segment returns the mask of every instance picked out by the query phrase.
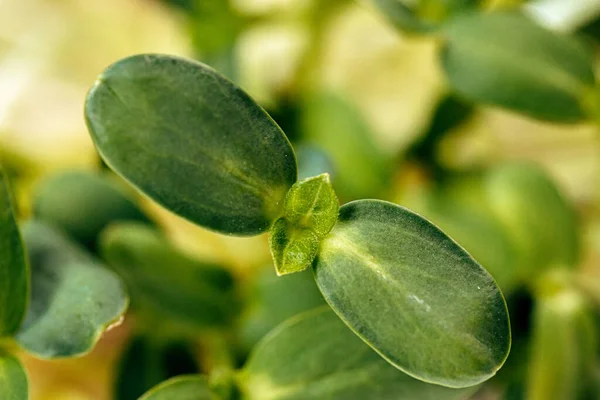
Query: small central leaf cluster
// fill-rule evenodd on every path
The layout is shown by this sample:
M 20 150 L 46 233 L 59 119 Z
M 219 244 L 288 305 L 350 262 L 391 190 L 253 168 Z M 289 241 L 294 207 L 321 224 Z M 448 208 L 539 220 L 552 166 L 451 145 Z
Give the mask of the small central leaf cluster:
M 297 182 L 291 187 L 287 194 L 284 205 L 283 216 L 276 220 L 270 230 L 269 243 L 278 276 L 301 271 L 309 268 L 318 253 L 320 243 L 331 230 L 337 221 L 339 210 L 339 202 L 330 182 L 329 174 L 323 174 Z

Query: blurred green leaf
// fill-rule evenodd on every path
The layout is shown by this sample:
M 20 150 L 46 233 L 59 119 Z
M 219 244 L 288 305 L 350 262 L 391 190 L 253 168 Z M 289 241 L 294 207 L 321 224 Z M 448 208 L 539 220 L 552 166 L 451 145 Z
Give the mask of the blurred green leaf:
M 161 233 L 143 224 L 129 223 L 119 223 L 109 227 L 100 237 L 100 250 L 103 257 L 123 279 L 130 293 L 133 307 L 148 314 L 157 321 L 164 318 L 195 329 L 227 325 L 237 313 L 238 305 L 234 290 L 234 281 L 230 273 L 220 266 L 196 260 L 178 250 L 165 239 Z
M 290 144 L 284 134 L 268 115 L 250 97 L 221 75 L 205 65 L 184 59 L 160 55 L 140 55 L 124 59 L 106 69 L 90 92 L 86 104 L 87 123 L 98 150 L 109 166 L 146 194 L 175 213 L 207 228 L 228 234 L 251 235 L 264 232 L 279 214 L 286 192 L 296 180 L 297 172 L 295 157 Z
M 28 380 L 27 375 L 22 365 L 17 359 L 10 355 L 0 351 L 0 398 L 3 400 L 28 400 L 29 398 Z
M 248 22 L 240 16 L 231 5 L 231 0 L 208 1 L 204 0 L 192 0 L 193 4 L 190 15 L 189 24 L 192 42 L 197 53 L 202 60 L 216 68 L 222 68 L 226 76 L 235 79 L 237 72 L 233 63 L 234 51 L 238 37 Z
M 490 207 L 507 229 L 517 251 L 520 260 L 517 271 L 521 279 L 528 281 L 537 277 L 545 269 L 558 266 L 573 267 L 577 264 L 580 250 L 577 219 L 573 208 L 562 195 L 557 187 L 542 169 L 534 164 L 524 163 L 510 163 L 495 167 L 487 173 L 485 188 L 487 195 L 487 201 Z
M 403 400 L 454 400 L 463 399 L 476 388 L 452 389 L 425 383 L 410 377 L 389 364 L 350 331 L 328 307 L 320 309 L 304 313 L 287 321 L 271 332 L 254 350 L 240 376 L 239 383 L 248 400 L 343 400 L 382 400 L 386 399 Z
M 392 164 L 389 158 L 374 142 L 371 130 L 356 107 L 337 95 L 322 93 L 308 98 L 304 106 L 302 116 L 303 132 L 307 143 L 316 145 L 325 150 L 332 160 L 336 171 L 336 191 L 343 201 L 376 196 L 387 189 L 391 180 Z
M 442 140 L 449 132 L 462 124 L 472 116 L 475 108 L 472 104 L 467 102 L 452 94 L 441 97 L 439 102 L 432 117 L 430 124 L 424 133 L 407 151 L 407 158 L 417 160 L 426 168 L 431 171 L 438 180 L 444 178 L 444 171 L 438 160 L 438 146 Z
M 35 217 L 59 228 L 84 245 L 94 247 L 100 232 L 110 223 L 115 221 L 128 220 L 150 222 L 133 200 L 106 175 L 90 171 L 67 171 L 50 177 L 41 183 L 33 198 L 33 208 Z
M 391 22 L 402 31 L 413 33 L 426 33 L 437 29 L 443 21 L 457 14 L 475 9 L 480 0 L 371 0 L 386 17 Z
M 103 332 L 119 321 L 127 309 L 128 299 L 121 282 L 113 272 L 107 270 L 87 253 L 65 237 L 61 232 L 41 222 L 31 220 L 23 226 L 24 239 L 31 265 L 32 285 L 32 296 L 25 320 L 16 337 L 20 345 L 28 352 L 40 358 L 47 359 L 81 356 L 91 351 Z
M 247 307 L 242 317 L 241 330 L 241 341 L 246 348 L 250 348 L 271 330 L 287 319 L 300 313 L 325 304 L 324 300 L 316 285 L 311 270 L 278 277 L 271 265 L 261 270 L 251 281 L 247 302 Z
M 155 387 L 139 399 L 141 400 L 220 400 L 210 390 L 206 378 L 200 375 L 190 375 L 186 376 L 173 378 Z
M 592 316 L 585 302 L 578 293 L 569 290 L 538 299 L 535 310 L 532 346 L 532 359 L 529 368 L 529 379 L 527 389 L 527 400 L 571 400 L 584 399 L 586 387 L 591 383 L 590 378 L 596 361 L 595 357 L 597 350 L 597 335 Z
M 463 14 L 450 21 L 444 30 L 446 40 L 441 59 L 450 84 L 457 92 L 474 101 L 506 108 L 538 119 L 561 122 L 575 122 L 586 119 L 582 106 L 587 91 L 595 83 L 593 53 L 576 38 L 552 32 L 541 27 L 523 15 L 509 12 Z
M 14 214 L 11 195 L 8 182 L 2 168 L 0 168 L 0 248 L 2 253 L 0 259 L 0 337 L 14 334 L 19 328 L 25 315 L 29 296 L 29 270 L 21 237 Z
M 322 244 L 314 269 L 316 281 L 326 300 L 343 321 L 359 336 L 393 365 L 410 375 L 425 381 L 452 387 L 463 387 L 477 384 L 493 376 L 506 360 L 510 346 L 510 330 L 506 304 L 500 290 L 490 275 L 463 249 L 431 223 L 413 212 L 394 204 L 376 200 L 360 200 L 342 206 L 337 224 Z
M 191 374 L 199 371 L 191 351 L 185 343 L 162 343 L 147 337 L 140 336 L 133 339 L 129 344 L 123 355 L 119 366 L 116 387 L 116 400 L 134 400 L 159 383 L 170 378 L 180 375 Z
M 289 190 L 285 200 L 284 209 L 284 215 L 271 227 L 269 239 L 270 247 L 277 273 L 281 275 L 302 271 L 310 267 L 317 253 L 319 246 L 319 241 L 324 238 L 336 223 L 339 209 L 339 202 L 330 182 L 328 173 L 305 179 L 294 184 Z

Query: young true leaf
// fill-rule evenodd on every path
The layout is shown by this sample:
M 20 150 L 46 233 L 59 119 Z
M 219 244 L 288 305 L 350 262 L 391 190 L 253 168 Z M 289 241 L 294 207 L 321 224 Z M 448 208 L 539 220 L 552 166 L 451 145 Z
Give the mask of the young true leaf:
M 162 55 L 138 55 L 121 60 L 105 70 L 89 93 L 86 105 L 87 124 L 98 151 L 109 166 L 143 192 L 172 211 L 204 227 L 228 234 L 249 235 L 265 232 L 279 214 L 286 192 L 296 180 L 297 170 L 294 153 L 285 135 L 265 111 L 244 92 L 211 68 L 193 61 Z
M 23 320 L 27 307 L 29 292 L 29 272 L 22 241 L 13 210 L 12 201 L 7 179 L 0 167 L 0 337 L 11 335 L 17 331 Z
M 583 393 L 586 386 L 590 384 L 592 371 L 596 361 L 597 348 L 595 327 L 592 313 L 581 296 L 576 292 L 567 290 L 539 299 L 535 308 L 531 361 L 529 368 L 529 379 L 527 387 L 527 399 L 534 400 L 567 400 L 584 398 Z
M 282 217 L 274 223 L 270 230 L 269 237 L 269 244 L 276 271 L 279 276 L 302 271 L 310 267 L 318 252 L 319 248 L 319 240 L 314 232 L 309 229 L 295 226 Z
M 464 14 L 450 21 L 444 30 L 446 41 L 442 57 L 442 64 L 451 85 L 457 92 L 474 101 L 506 108 L 544 120 L 563 122 L 576 122 L 585 118 L 583 107 L 584 96 L 595 81 L 593 55 L 588 48 L 573 37 L 554 33 L 541 27 L 523 15 L 516 13 L 496 12 L 490 13 Z
M 200 375 L 189 375 L 180 377 L 173 378 L 156 386 L 138 400 L 221 400 L 210 391 L 206 378 Z
M 0 351 L 0 399 L 5 400 L 28 400 L 29 398 L 28 381 L 26 373 L 22 365 L 17 359 L 10 355 Z
M 326 300 L 343 321 L 360 337 L 393 365 L 410 375 L 425 381 L 452 387 L 463 387 L 477 384 L 493 376 L 505 361 L 510 347 L 510 334 L 508 314 L 504 298 L 491 276 L 463 249 L 431 223 L 413 212 L 391 203 L 375 200 L 360 200 L 341 206 L 338 222 L 322 244 L 319 255 L 313 266 L 316 281 Z
M 128 300 L 122 284 L 114 273 L 106 269 L 82 249 L 71 242 L 60 232 L 49 226 L 37 221 L 30 221 L 23 228 L 23 233 L 31 266 L 32 278 L 32 299 L 24 322 L 16 337 L 19 343 L 24 349 L 38 357 L 46 359 L 80 356 L 91 351 L 103 332 L 121 319 L 127 308 Z
M 521 261 L 519 262 L 520 278 L 526 280 L 535 278 L 544 269 L 555 266 L 574 267 L 577 263 L 580 248 L 575 212 L 546 173 L 534 164 L 514 163 L 500 166 L 489 171 L 486 177 L 485 189 L 487 193 L 487 202 L 499 220 L 505 226 L 513 241 Z
M 297 272 L 308 268 L 316 256 L 319 248 L 319 241 L 325 237 L 335 224 L 339 209 L 338 199 L 330 183 L 328 173 L 316 177 L 308 178 L 293 185 L 286 196 L 284 208 L 284 214 L 272 227 L 270 231 L 270 246 L 277 273 L 281 275 Z
M 396 27 L 405 32 L 425 32 L 435 30 L 445 20 L 455 14 L 473 9 L 477 4 L 479 0 L 375 0 L 371 0 L 380 10 Z
M 466 397 L 476 388 L 460 389 L 453 389 L 430 384 L 414 379 L 398 370 L 389 364 L 350 331 L 329 308 L 320 308 L 302 314 L 287 321 L 274 330 L 257 345 L 238 379 L 241 391 L 247 400 L 389 400 L 458 400 Z
M 339 205 L 337 197 L 331 185 L 328 174 L 324 174 L 314 177 L 308 178 L 293 185 L 286 196 L 284 210 L 284 218 L 293 225 L 309 229 L 314 232 L 318 239 L 322 239 L 332 228 L 337 220 Z
M 35 216 L 61 229 L 81 243 L 87 246 L 94 246 L 101 231 L 111 222 L 125 220 L 149 222 L 149 220 L 131 198 L 107 176 L 91 171 L 68 171 L 51 177 L 43 182 L 37 191 L 33 199 L 33 207 Z
M 213 326 L 221 326 L 230 322 L 237 310 L 237 302 L 233 288 L 234 283 L 231 274 L 222 267 L 198 261 L 180 252 L 163 237 L 160 233 L 144 224 L 134 223 L 119 223 L 110 227 L 100 236 L 100 250 L 103 257 L 123 279 L 129 290 L 134 308 L 177 322 L 188 327 L 201 329 Z

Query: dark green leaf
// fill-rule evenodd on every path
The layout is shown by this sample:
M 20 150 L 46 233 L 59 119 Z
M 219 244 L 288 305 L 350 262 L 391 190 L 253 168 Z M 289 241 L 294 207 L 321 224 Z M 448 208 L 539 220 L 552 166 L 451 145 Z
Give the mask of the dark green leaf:
M 0 399 L 5 400 L 28 400 L 29 398 L 28 380 L 27 375 L 22 365 L 17 359 L 10 355 L 0 351 Z
M 0 262 L 0 337 L 10 335 L 17 331 L 23 320 L 27 307 L 29 292 L 29 272 L 22 241 L 15 217 L 7 179 L 0 167 L 0 249 L 1 253 Z
M 33 207 L 35 216 L 59 228 L 81 243 L 87 246 L 94 246 L 101 231 L 111 222 L 123 220 L 131 220 L 149 222 L 149 220 L 131 198 L 106 175 L 90 171 L 68 171 L 51 177 L 44 181 L 38 189 L 33 199 Z
M 595 363 L 597 333 L 595 329 L 591 311 L 579 294 L 573 291 L 564 291 L 537 300 L 534 318 L 534 330 L 532 342 L 532 358 L 529 367 L 529 379 L 527 387 L 527 400 L 569 400 L 580 399 L 587 385 Z
M 392 364 L 412 376 L 430 382 L 452 387 L 463 387 L 477 384 L 493 376 L 505 361 L 510 347 L 510 334 L 508 314 L 502 293 L 490 275 L 462 248 L 431 223 L 413 212 L 394 204 L 376 200 L 360 200 L 345 205 L 341 208 L 338 223 L 322 243 L 321 250 L 313 268 L 317 283 L 327 301 L 344 322 L 359 336 Z
M 579 255 L 579 240 L 577 219 L 573 208 L 562 195 L 557 187 L 542 169 L 533 164 L 523 163 L 513 163 L 499 166 L 489 171 L 486 178 L 485 189 L 487 193 L 487 202 L 500 221 L 506 227 L 520 258 L 518 272 L 522 281 L 536 278 L 543 269 L 559 266 L 566 267 L 574 267 L 577 263 Z
M 110 227 L 100 236 L 100 253 L 122 278 L 126 284 L 131 295 L 133 307 L 149 313 L 155 318 L 167 318 L 190 327 L 199 329 L 227 324 L 235 314 L 237 309 L 237 302 L 233 292 L 233 279 L 230 273 L 220 266 L 199 261 L 187 256 L 166 241 L 162 234 L 146 225 L 133 223 L 119 223 Z
M 46 359 L 79 356 L 90 352 L 102 334 L 121 319 L 127 308 L 128 299 L 121 282 L 113 272 L 107 270 L 87 253 L 52 227 L 36 221 L 30 221 L 23 228 L 23 234 L 31 265 L 32 283 L 32 297 L 25 321 L 16 337 L 19 343 L 24 349 L 38 357 Z
M 269 334 L 255 349 L 242 372 L 239 380 L 242 392 L 246 394 L 246 400 L 388 400 L 454 400 L 463 399 L 475 389 L 452 389 L 425 383 L 412 378 L 393 367 L 379 356 L 352 333 L 329 308 L 321 308 L 297 316 L 285 322 Z
M 257 234 L 265 231 L 279 214 L 287 191 L 297 179 L 296 162 L 292 148 L 284 134 L 268 115 L 245 93 L 214 70 L 197 62 L 161 55 L 140 55 L 124 59 L 107 68 L 90 92 L 86 104 L 87 124 L 97 148 L 108 165 L 140 190 L 170 210 L 202 226 L 224 233 L 243 235 Z
M 417 32 L 424 33 L 434 30 L 445 20 L 455 14 L 473 9 L 477 4 L 479 0 L 375 0 L 371 0 L 388 19 L 399 29 L 406 32 Z
M 136 399 L 153 387 L 163 381 L 179 375 L 190 374 L 198 372 L 198 368 L 189 347 L 183 343 L 165 343 L 149 337 L 136 337 L 129 344 L 120 362 L 116 386 L 116 400 L 129 400 Z
M 219 400 L 209 389 L 207 381 L 203 376 L 197 375 L 190 375 L 181 377 L 173 378 L 155 387 L 139 399 L 141 400 Z
M 566 122 L 575 122 L 586 118 L 581 105 L 588 90 L 595 83 L 593 55 L 578 39 L 546 30 L 521 14 L 504 12 L 489 13 L 466 14 L 451 20 L 445 28 L 446 42 L 442 57 L 442 64 L 451 85 L 456 91 L 474 101 L 506 108 L 544 120 Z

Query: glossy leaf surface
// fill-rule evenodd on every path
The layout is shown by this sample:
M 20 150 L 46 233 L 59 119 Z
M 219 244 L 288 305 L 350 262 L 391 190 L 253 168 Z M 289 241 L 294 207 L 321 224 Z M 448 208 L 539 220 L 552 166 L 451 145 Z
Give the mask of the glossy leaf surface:
M 391 400 L 456 400 L 466 398 L 475 388 L 453 389 L 425 383 L 412 378 L 393 367 L 353 334 L 328 307 L 304 313 L 287 321 L 274 330 L 258 344 L 243 370 L 239 380 L 242 392 L 247 400 Z
M 180 377 L 173 378 L 156 386 L 139 399 L 141 400 L 219 400 L 210 390 L 206 378 L 199 375 L 189 375 Z
M 130 223 L 120 223 L 109 227 L 102 235 L 100 241 L 100 252 L 111 267 L 121 276 L 128 288 L 132 299 L 132 306 L 138 310 L 169 319 L 192 328 L 203 328 L 227 324 L 231 320 L 237 309 L 237 303 L 233 291 L 234 282 L 230 273 L 220 266 L 196 260 L 183 253 L 170 244 L 162 234 L 154 229 L 142 224 Z
M 510 347 L 510 334 L 508 314 L 502 293 L 490 275 L 462 248 L 431 223 L 415 213 L 391 203 L 375 200 L 360 200 L 341 206 L 338 223 L 322 243 L 321 250 L 313 267 L 316 281 L 326 300 L 343 321 L 359 336 L 392 364 L 403 371 L 422 380 L 452 387 L 463 387 L 477 384 L 493 376 L 505 361 Z
M 204 227 L 224 233 L 242 235 L 258 234 L 266 230 L 278 215 L 287 191 L 296 180 L 297 172 L 295 157 L 290 144 L 281 130 L 268 115 L 245 93 L 217 72 L 203 64 L 179 58 L 160 55 L 138 55 L 121 60 L 106 69 L 90 92 L 86 105 L 87 124 L 98 151 L 110 167 L 143 192 L 170 210 Z
M 15 217 L 7 179 L 0 167 L 0 296 L 0 337 L 10 335 L 17 331 L 23 320 L 27 307 L 29 292 L 29 271 L 22 240 Z
M 126 220 L 149 222 L 149 220 L 131 198 L 114 182 L 108 176 L 92 171 L 69 171 L 49 177 L 41 184 L 36 193 L 33 200 L 34 213 L 36 217 L 58 227 L 84 245 L 93 246 L 102 230 L 111 222 Z
M 30 221 L 22 229 L 31 265 L 32 281 L 32 296 L 26 318 L 16 337 L 20 345 L 30 353 L 40 358 L 48 359 L 79 356 L 90 352 L 103 332 L 119 321 L 125 312 L 128 304 L 128 299 L 122 283 L 114 273 L 106 269 L 94 258 L 65 237 L 61 232 L 40 222 Z
M 28 400 L 29 398 L 28 380 L 27 375 L 22 365 L 17 359 L 10 355 L 0 351 L 0 398 L 4 400 Z
M 442 63 L 450 84 L 458 93 L 474 101 L 505 108 L 544 120 L 564 122 L 576 122 L 585 118 L 582 103 L 588 90 L 594 83 L 593 56 L 587 47 L 574 38 L 552 32 L 541 27 L 523 15 L 517 13 L 496 12 L 466 14 L 451 20 L 444 29 L 446 40 L 442 58 Z

